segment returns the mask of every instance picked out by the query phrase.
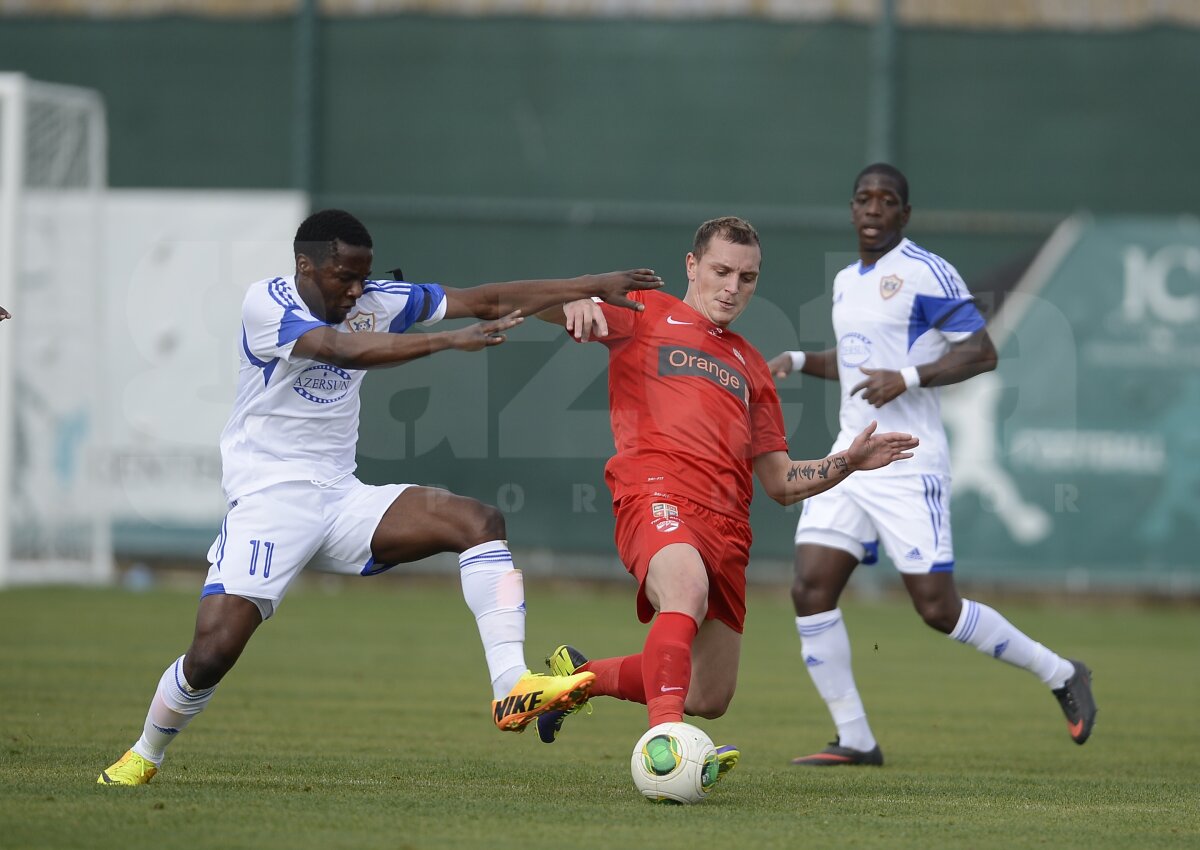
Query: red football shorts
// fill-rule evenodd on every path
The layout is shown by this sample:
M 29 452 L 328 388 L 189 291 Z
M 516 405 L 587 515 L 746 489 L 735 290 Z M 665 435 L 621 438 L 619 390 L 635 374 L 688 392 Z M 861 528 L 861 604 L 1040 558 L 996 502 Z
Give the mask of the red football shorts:
M 615 538 L 619 555 L 627 570 L 638 580 L 637 613 L 640 621 L 647 624 L 656 613 L 645 594 L 644 585 L 650 561 L 659 550 L 675 542 L 693 546 L 702 557 L 709 580 L 708 610 L 705 619 L 718 619 L 740 634 L 743 630 L 746 608 L 746 573 L 752 536 L 749 523 L 715 512 L 677 496 L 627 496 L 617 504 Z

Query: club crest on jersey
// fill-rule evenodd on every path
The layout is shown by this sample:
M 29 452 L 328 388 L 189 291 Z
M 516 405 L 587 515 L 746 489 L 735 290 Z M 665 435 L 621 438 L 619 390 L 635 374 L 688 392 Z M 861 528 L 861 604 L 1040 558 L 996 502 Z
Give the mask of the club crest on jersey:
M 903 279 L 896 275 L 888 275 L 881 278 L 880 283 L 880 294 L 882 298 L 889 299 L 895 295 L 901 288 L 903 284 Z
M 360 312 L 347 317 L 346 321 L 348 328 L 351 332 L 373 332 L 375 329 L 375 313 Z

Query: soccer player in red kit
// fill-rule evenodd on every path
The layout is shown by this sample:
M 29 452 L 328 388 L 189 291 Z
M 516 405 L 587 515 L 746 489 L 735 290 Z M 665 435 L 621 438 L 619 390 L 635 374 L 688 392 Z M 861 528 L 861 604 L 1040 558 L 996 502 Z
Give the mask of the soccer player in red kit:
M 751 344 L 727 328 L 745 309 L 757 286 L 761 260 L 758 234 L 746 220 L 728 216 L 701 224 L 686 262 L 688 289 L 682 300 L 659 290 L 629 294 L 646 306 L 643 312 L 621 311 L 586 299 L 546 310 L 539 317 L 565 326 L 580 342 L 595 338 L 609 349 L 609 410 L 617 454 L 606 465 L 605 477 L 613 496 L 618 553 L 638 583 L 637 610 L 640 621 L 652 623 L 641 654 L 589 660 L 573 647 L 561 646 L 547 659 L 552 669 L 588 670 L 596 675 L 591 695 L 606 695 L 647 704 L 650 726 L 682 719 L 684 713 L 712 719 L 725 713 L 735 689 L 745 611 L 745 576 L 751 541 L 749 511 L 756 474 L 770 497 L 786 506 L 830 488 L 856 470 L 878 468 L 910 456 L 918 441 L 906 433 L 874 434 L 874 422 L 844 451 L 819 460 L 793 461 L 788 455 L 782 413 L 767 362 Z M 553 742 L 566 713 L 549 711 L 537 725 L 543 741 Z M 737 761 L 736 749 L 722 747 L 722 774 Z

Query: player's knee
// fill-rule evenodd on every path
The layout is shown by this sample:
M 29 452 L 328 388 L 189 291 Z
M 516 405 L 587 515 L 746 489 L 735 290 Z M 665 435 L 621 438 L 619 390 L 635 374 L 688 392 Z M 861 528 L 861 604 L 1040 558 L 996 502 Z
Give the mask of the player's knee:
M 798 616 L 803 616 L 807 615 L 809 606 L 809 586 L 797 577 L 791 586 L 790 593 L 794 608 Z
M 189 686 L 198 690 L 214 687 L 234 665 L 240 655 L 240 648 L 234 650 L 215 642 L 193 643 L 184 660 L 183 672 Z
M 837 599 L 830 592 L 807 581 L 798 576 L 794 580 L 791 589 L 791 596 L 795 612 L 799 616 L 808 616 L 831 610 L 837 606 Z
M 720 718 L 726 713 L 732 698 L 732 694 L 715 694 L 697 695 L 689 694 L 687 709 L 687 713 L 705 719 L 711 720 Z
M 926 624 L 937 631 L 947 634 L 952 632 L 958 620 L 959 612 L 956 608 L 950 605 L 948 600 L 940 599 L 927 599 L 925 600 L 914 600 L 915 608 Z
M 506 539 L 506 522 L 502 511 L 494 506 L 472 500 L 472 508 L 463 516 L 466 524 L 463 545 L 463 550 L 487 542 Z

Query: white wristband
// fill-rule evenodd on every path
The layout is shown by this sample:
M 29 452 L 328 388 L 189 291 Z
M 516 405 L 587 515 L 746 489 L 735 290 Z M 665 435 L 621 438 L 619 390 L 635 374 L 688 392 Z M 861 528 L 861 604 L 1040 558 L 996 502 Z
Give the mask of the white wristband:
M 899 373 L 904 380 L 907 389 L 920 386 L 920 377 L 916 366 L 908 366 L 901 369 Z
M 806 361 L 806 352 L 802 351 L 789 351 L 788 353 L 791 359 L 792 367 L 792 371 L 797 373 L 801 372 Z

